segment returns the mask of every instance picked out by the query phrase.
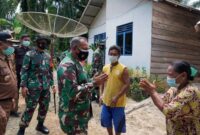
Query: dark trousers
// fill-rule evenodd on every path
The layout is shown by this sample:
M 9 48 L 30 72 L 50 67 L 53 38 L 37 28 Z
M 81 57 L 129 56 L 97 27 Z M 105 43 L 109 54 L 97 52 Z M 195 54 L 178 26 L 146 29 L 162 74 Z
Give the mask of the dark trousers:
M 10 112 L 11 110 L 13 105 L 12 100 L 13 99 L 9 99 L 9 100 L 0 101 L 0 135 L 4 135 L 6 130 L 7 123 L 9 118 Z
M 18 111 L 19 97 L 19 92 L 20 88 L 21 78 L 20 72 L 21 72 L 22 65 L 17 65 L 16 67 L 17 81 L 18 92 L 17 96 L 15 100 L 15 108 L 13 108 L 12 112 L 17 112 Z

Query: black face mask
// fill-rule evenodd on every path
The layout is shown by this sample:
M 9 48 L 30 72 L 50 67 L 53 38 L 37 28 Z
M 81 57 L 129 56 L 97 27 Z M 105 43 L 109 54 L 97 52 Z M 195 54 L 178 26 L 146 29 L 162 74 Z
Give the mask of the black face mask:
M 89 54 L 90 53 L 86 50 L 83 50 L 79 49 L 79 53 L 77 53 L 77 55 L 80 61 L 82 61 L 86 60 Z
M 102 50 L 104 50 L 106 48 L 103 46 L 98 47 Z
M 47 45 L 45 44 L 37 44 L 37 47 L 43 50 L 46 49 L 47 49 Z

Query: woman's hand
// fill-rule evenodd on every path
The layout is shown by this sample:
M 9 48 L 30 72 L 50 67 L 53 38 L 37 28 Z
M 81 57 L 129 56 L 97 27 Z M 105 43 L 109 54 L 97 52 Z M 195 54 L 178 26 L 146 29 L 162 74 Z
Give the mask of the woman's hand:
M 156 91 L 156 87 L 155 82 L 151 83 L 147 80 L 146 79 L 142 79 L 139 84 L 141 88 L 142 88 L 147 92 L 150 94 L 154 93 Z

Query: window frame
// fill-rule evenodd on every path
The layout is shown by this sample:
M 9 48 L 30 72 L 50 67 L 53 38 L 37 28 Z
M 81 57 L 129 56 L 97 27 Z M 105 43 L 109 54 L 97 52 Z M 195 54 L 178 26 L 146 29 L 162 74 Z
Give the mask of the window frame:
M 121 53 L 124 53 L 120 55 L 125 56 L 132 56 L 133 55 L 133 22 L 131 22 L 121 25 L 117 26 L 116 31 L 116 42 L 117 46 L 119 46 L 118 43 L 118 37 L 119 35 L 123 35 L 123 45 L 122 46 L 123 52 Z M 126 37 L 126 34 L 130 34 L 128 33 L 132 33 L 131 35 L 132 41 L 131 45 L 132 47 L 131 54 L 125 54 L 125 49 L 126 51 L 125 47 L 126 49 L 126 39 L 125 41 Z M 130 30 L 122 31 L 118 31 L 119 27 L 125 27 L 129 25 L 131 25 L 132 28 Z

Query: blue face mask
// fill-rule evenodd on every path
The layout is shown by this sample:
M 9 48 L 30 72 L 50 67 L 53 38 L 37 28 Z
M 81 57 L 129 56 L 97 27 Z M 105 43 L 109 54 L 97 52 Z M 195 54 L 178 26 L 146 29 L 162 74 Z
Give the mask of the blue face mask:
M 26 47 L 30 45 L 30 41 L 22 41 L 22 45 Z
M 14 53 L 14 48 L 12 47 L 8 47 L 8 48 L 2 51 L 4 55 L 7 55 L 8 56 Z
M 167 84 L 171 87 L 178 87 L 180 85 L 176 83 L 176 78 L 167 77 Z

